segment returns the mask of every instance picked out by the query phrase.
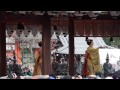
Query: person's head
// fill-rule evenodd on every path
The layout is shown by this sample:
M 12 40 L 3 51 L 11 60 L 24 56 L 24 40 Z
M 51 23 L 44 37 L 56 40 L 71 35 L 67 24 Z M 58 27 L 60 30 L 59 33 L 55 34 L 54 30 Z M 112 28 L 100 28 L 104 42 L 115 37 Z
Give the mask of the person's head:
M 61 79 L 63 77 L 61 76 L 56 76 L 56 79 Z
M 73 78 L 69 75 L 65 75 L 62 79 L 71 79 Z
M 93 40 L 89 39 L 88 38 L 87 43 L 89 46 L 93 46 Z
M 7 65 L 9 65 L 9 62 L 7 62 Z
M 12 65 L 13 63 L 13 61 L 9 60 L 9 64 Z
M 61 61 L 62 62 L 64 62 L 66 60 L 62 58 Z

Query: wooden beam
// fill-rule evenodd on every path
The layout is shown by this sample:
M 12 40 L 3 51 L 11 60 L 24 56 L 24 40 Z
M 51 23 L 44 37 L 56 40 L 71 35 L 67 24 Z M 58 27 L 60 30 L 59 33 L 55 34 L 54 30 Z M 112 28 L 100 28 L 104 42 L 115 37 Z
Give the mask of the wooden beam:
M 82 37 L 83 37 L 82 34 L 83 36 L 83 31 L 81 30 L 82 31 L 78 31 L 81 27 L 82 28 L 83 25 L 80 25 L 80 22 L 84 22 L 85 25 L 86 23 L 86 27 L 88 27 L 87 34 L 91 33 L 88 31 L 90 31 L 88 25 L 89 27 L 90 25 L 90 23 L 87 23 L 92 21 L 93 23 L 91 24 L 94 24 L 94 22 L 96 23 L 100 23 L 100 29 L 104 29 L 105 30 L 100 30 L 101 34 L 101 36 L 107 36 L 106 32 L 109 34 L 113 34 L 109 36 L 120 36 L 117 32 L 119 32 L 120 30 L 117 28 L 120 28 L 120 26 L 115 25 L 117 23 L 114 23 L 114 26 L 113 25 L 113 21 L 114 22 L 120 22 L 120 20 L 118 19 L 114 20 L 116 19 L 109 19 L 111 20 L 107 19 L 98 19 L 94 20 L 88 19 L 90 20 L 86 19 L 80 19 L 82 20 L 76 19 L 75 23 L 74 21 L 75 27 L 75 31 L 77 31 L 79 32 Z M 42 23 L 42 16 L 38 16 L 31 14 L 19 15 L 21 14 L 0 14 L 0 22 L 5 23 L 8 25 L 17 25 L 17 23 L 24 23 L 24 25 L 41 25 Z M 68 20 L 69 22 L 68 18 L 60 17 L 59 19 L 55 17 L 54 16 L 51 20 L 50 24 L 53 25 L 69 26 L 68 25 L 69 23 Z M 109 23 L 111 25 L 111 31 L 107 29 L 105 29 L 106 27 L 105 23 Z M 94 35 L 92 36 L 98 36 L 98 34 L 97 34 L 95 29 L 93 29 L 93 33 Z M 94 25 L 92 26 L 94 27 L 98 27 Z M 118 30 L 115 30 L 116 27 Z M 113 27 L 114 27 L 114 30 L 112 28 Z M 110 32 L 112 31 L 113 33 Z M 108 28 L 110 28 L 109 26 Z
M 74 74 L 74 18 L 73 17 L 69 17 L 69 24 L 68 28 L 69 32 L 69 74 L 73 76 Z
M 0 23 L 0 78 L 2 76 L 6 76 L 6 31 L 5 33 L 6 25 L 4 23 Z
M 51 74 L 51 60 L 50 62 L 51 58 L 51 27 L 50 20 L 51 22 L 49 15 L 48 17 L 47 13 L 41 18 L 43 19 L 42 24 L 42 44 L 43 42 L 42 46 L 42 50 L 43 54 L 42 52 L 43 65 L 42 63 L 43 67 L 43 69 L 42 72 L 43 70 L 43 75 L 46 75 Z
M 41 16 L 29 15 L 19 15 L 9 14 L 5 15 L 7 14 L 3 15 L 5 14 L 1 15 L 0 13 L 0 18 L 1 22 L 6 23 L 8 25 L 16 25 L 18 23 L 24 23 L 24 25 L 40 25 L 42 21 L 41 20 Z
M 0 18 L 1 22 L 3 22 L 7 24 L 17 24 L 19 22 L 23 23 L 27 25 L 38 25 L 42 24 L 42 16 L 38 16 L 33 14 L 27 14 L 23 15 L 19 14 L 10 14 L 6 13 L 8 14 L 0 14 Z M 51 20 L 51 25 L 55 25 L 53 24 L 59 25 L 60 21 L 61 23 L 61 25 L 66 26 L 68 26 L 69 22 L 68 18 L 63 19 L 65 18 L 64 17 L 60 17 L 59 20 L 57 17 L 53 17 Z M 76 24 L 80 22 L 78 21 L 87 21 L 89 20 L 87 19 L 77 19 L 75 23 Z M 97 19 L 93 21 L 95 21 L 100 22 L 105 20 L 105 19 L 99 19 L 97 20 Z M 107 21 L 112 21 L 113 19 L 109 20 L 106 20 Z M 113 21 L 120 21 L 116 19 L 116 20 Z M 90 22 L 92 20 L 90 19 L 89 19 Z

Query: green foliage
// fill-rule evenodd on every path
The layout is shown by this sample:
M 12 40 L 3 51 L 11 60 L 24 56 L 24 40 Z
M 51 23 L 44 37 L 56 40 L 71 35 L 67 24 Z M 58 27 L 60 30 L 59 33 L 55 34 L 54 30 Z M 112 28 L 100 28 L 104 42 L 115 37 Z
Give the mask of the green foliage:
M 113 42 L 110 43 L 110 37 L 103 37 L 103 39 L 107 45 L 113 46 L 118 48 L 120 45 L 120 37 L 113 37 Z

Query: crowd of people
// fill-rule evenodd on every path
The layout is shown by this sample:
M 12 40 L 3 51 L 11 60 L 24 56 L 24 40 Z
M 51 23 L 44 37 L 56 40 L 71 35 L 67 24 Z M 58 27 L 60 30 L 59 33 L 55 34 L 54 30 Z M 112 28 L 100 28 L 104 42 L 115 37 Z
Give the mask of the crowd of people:
M 19 76 L 32 76 L 33 70 L 33 68 L 28 66 L 28 67 L 21 64 L 21 65 L 16 62 L 16 60 L 9 58 L 7 60 L 7 73 L 6 71 L 8 78 L 13 78 L 14 75 Z
M 17 64 L 15 58 L 7 60 L 7 78 L 10 79 L 120 79 L 120 70 L 119 68 L 116 72 L 112 67 L 112 65 L 113 64 L 109 63 L 109 55 L 107 55 L 106 60 L 106 62 L 101 66 L 100 62 L 99 57 L 98 49 L 104 47 L 94 48 L 93 47 L 93 41 L 91 40 L 87 40 L 87 44 L 90 46 L 87 49 L 83 61 L 80 56 L 78 59 L 77 57 L 75 58 L 74 67 L 74 76 L 70 76 L 69 73 L 69 67 L 68 60 L 64 59 L 66 58 L 62 58 L 58 61 L 54 58 L 52 58 L 51 65 L 51 75 L 42 75 L 42 52 L 42 48 L 40 48 L 39 56 L 38 57 L 35 64 L 32 68 L 21 65 Z M 42 47 L 42 43 L 39 43 L 39 46 Z M 120 64 L 118 61 L 118 65 Z
M 120 78 L 119 75 L 120 71 L 119 69 L 116 73 L 115 71 L 112 67 L 112 64 L 109 63 L 109 56 L 107 55 L 106 61 L 103 65 L 102 72 L 94 74 L 88 75 L 89 76 L 84 76 L 82 69 L 84 67 L 85 61 L 84 64 L 81 60 L 77 60 L 76 58 L 75 63 L 75 74 L 74 76 L 70 76 L 69 73 L 69 66 L 67 61 L 63 58 L 61 58 L 59 62 L 55 61 L 57 60 L 53 58 L 52 61 L 51 68 L 52 66 L 52 74 L 50 75 L 44 75 L 40 74 L 36 75 L 33 75 L 34 71 L 33 69 L 35 68 L 31 67 L 31 69 L 28 65 L 28 67 L 23 65 L 18 65 L 16 61 L 17 60 L 12 59 L 14 60 L 11 59 L 7 60 L 7 77 L 4 78 L 11 79 L 118 79 Z

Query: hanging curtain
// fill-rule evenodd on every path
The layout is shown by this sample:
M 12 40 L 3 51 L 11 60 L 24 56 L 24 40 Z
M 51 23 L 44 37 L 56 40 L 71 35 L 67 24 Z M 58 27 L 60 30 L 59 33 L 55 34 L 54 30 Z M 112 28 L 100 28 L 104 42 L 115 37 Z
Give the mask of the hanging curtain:
M 100 26 L 98 22 L 99 21 L 93 21 L 92 24 L 92 31 L 94 36 L 102 35 L 100 34 L 100 30 L 99 26 Z
M 105 22 L 104 20 L 104 25 L 105 35 L 108 36 L 113 36 L 113 25 L 112 21 L 110 21 L 106 20 Z
M 113 31 L 114 36 L 120 36 L 120 32 L 119 34 L 120 30 L 120 21 L 114 21 L 113 24 L 114 33 Z
M 19 42 L 15 42 L 15 51 L 16 59 L 19 65 L 21 62 L 21 55 L 20 50 L 20 46 Z
M 85 25 L 84 29 L 86 33 L 86 36 L 90 36 L 92 28 L 92 25 L 91 20 L 85 20 L 84 25 Z
M 100 32 L 100 33 L 101 36 L 105 36 L 104 23 L 104 21 L 99 21 L 98 24 L 99 24 L 99 28 L 98 28 Z
M 84 34 L 84 24 L 82 19 L 81 21 L 75 20 L 75 37 L 77 33 L 78 34 L 81 36 L 85 35 Z

